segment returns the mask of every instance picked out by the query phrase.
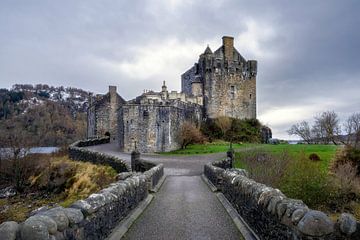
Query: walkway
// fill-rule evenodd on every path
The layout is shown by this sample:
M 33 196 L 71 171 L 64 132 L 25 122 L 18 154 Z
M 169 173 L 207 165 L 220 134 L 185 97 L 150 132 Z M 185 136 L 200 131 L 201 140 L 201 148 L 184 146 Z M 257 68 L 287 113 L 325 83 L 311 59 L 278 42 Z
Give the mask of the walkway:
M 163 163 L 167 177 L 159 192 L 155 196 L 153 201 L 126 234 L 124 238 L 129 240 L 136 239 L 222 239 L 241 239 L 242 237 L 216 196 L 209 189 L 202 180 L 200 176 L 203 171 L 203 167 L 205 163 L 219 159 L 225 156 L 224 152 L 219 154 L 189 156 L 171 156 L 148 154 L 143 154 L 142 159 Z M 90 149 L 118 156 L 126 161 L 130 161 L 130 155 L 116 151 L 116 146 L 109 144 L 90 147 Z

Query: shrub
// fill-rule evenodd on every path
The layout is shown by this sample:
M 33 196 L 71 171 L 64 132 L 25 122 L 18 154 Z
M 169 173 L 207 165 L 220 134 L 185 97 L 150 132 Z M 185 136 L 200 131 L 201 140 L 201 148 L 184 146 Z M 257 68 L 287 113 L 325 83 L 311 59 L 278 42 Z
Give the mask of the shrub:
M 313 161 L 320 161 L 320 157 L 315 153 L 311 153 L 309 156 L 309 159 Z
M 217 119 L 208 119 L 202 123 L 201 128 L 201 132 L 211 141 L 218 139 L 235 142 L 245 142 L 260 143 L 262 138 L 261 133 L 262 124 L 256 119 L 236 119 L 221 117 Z M 230 129 L 226 126 L 231 123 Z
M 284 151 L 279 155 L 274 155 L 264 151 L 260 150 L 254 150 L 247 152 L 242 153 L 239 157 L 241 162 L 246 166 L 246 168 L 250 175 L 250 177 L 259 182 L 278 188 L 287 170 L 291 160 L 289 156 L 288 152 Z
M 190 122 L 184 122 L 181 127 L 178 139 L 181 145 L 181 149 L 185 149 L 189 144 L 202 143 L 203 143 L 207 140 L 206 139 L 200 130 L 195 125 Z
M 334 170 L 337 169 L 339 165 L 344 165 L 345 163 L 349 163 L 357 170 L 356 174 L 359 175 L 360 175 L 360 149 L 357 149 L 353 147 L 348 146 L 343 149 L 337 152 L 336 157 L 335 155 L 335 160 L 332 165 L 331 167 L 333 171 Z

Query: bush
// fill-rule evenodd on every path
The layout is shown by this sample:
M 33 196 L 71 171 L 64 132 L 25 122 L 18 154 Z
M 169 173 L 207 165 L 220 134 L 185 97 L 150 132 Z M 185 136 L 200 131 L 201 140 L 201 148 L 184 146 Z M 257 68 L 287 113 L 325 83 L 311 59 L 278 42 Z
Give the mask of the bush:
M 201 128 L 201 132 L 211 141 L 218 139 L 235 142 L 243 142 L 260 143 L 262 138 L 261 133 L 262 124 L 256 119 L 234 119 L 230 118 L 231 122 L 231 126 L 229 130 L 226 131 L 226 133 L 220 128 L 217 119 L 208 119 L 202 123 Z
M 332 170 L 338 169 L 337 168 L 341 165 L 345 165 L 343 164 L 350 163 L 357 171 L 356 173 L 359 177 L 360 173 L 360 149 L 357 149 L 353 147 L 348 146 L 343 149 L 339 151 L 336 155 L 335 160 L 332 165 Z
M 284 151 L 279 155 L 275 155 L 259 150 L 253 150 L 255 151 L 244 152 L 239 156 L 240 160 L 245 166 L 250 175 L 250 177 L 257 181 L 262 183 L 268 185 L 278 188 L 280 187 L 280 183 L 286 172 L 289 166 L 291 160 L 289 156 L 288 152 Z
M 320 161 L 320 157 L 315 153 L 311 153 L 309 156 L 309 159 L 313 161 Z
M 184 122 L 181 127 L 178 139 L 181 145 L 181 149 L 185 149 L 189 144 L 202 143 L 204 143 L 206 140 L 205 136 L 202 133 L 193 123 L 189 122 Z

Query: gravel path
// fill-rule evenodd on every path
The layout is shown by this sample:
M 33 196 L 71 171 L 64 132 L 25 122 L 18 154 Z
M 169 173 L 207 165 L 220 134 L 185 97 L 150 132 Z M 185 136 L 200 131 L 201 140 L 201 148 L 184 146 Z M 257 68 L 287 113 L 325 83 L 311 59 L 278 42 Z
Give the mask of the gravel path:
M 123 238 L 128 240 L 145 239 L 201 239 L 242 239 L 241 235 L 217 198 L 209 189 L 202 180 L 200 176 L 203 172 L 204 164 L 225 157 L 225 153 L 189 156 L 171 156 L 151 154 L 142 154 L 141 158 L 147 160 L 164 164 L 165 170 L 167 177 L 159 192 L 155 194 L 155 197 L 153 201 L 129 230 Z M 115 145 L 108 144 L 89 147 L 89 149 L 117 156 L 130 163 L 130 154 L 122 153 L 117 150 Z

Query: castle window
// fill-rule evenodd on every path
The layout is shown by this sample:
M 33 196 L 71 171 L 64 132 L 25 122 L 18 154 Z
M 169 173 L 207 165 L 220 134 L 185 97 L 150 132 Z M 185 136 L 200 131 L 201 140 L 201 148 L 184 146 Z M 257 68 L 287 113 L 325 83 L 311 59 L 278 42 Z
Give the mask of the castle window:
M 252 98 L 252 94 L 249 95 L 250 99 Z
M 231 86 L 230 89 L 231 99 L 234 99 L 235 97 L 235 86 Z

